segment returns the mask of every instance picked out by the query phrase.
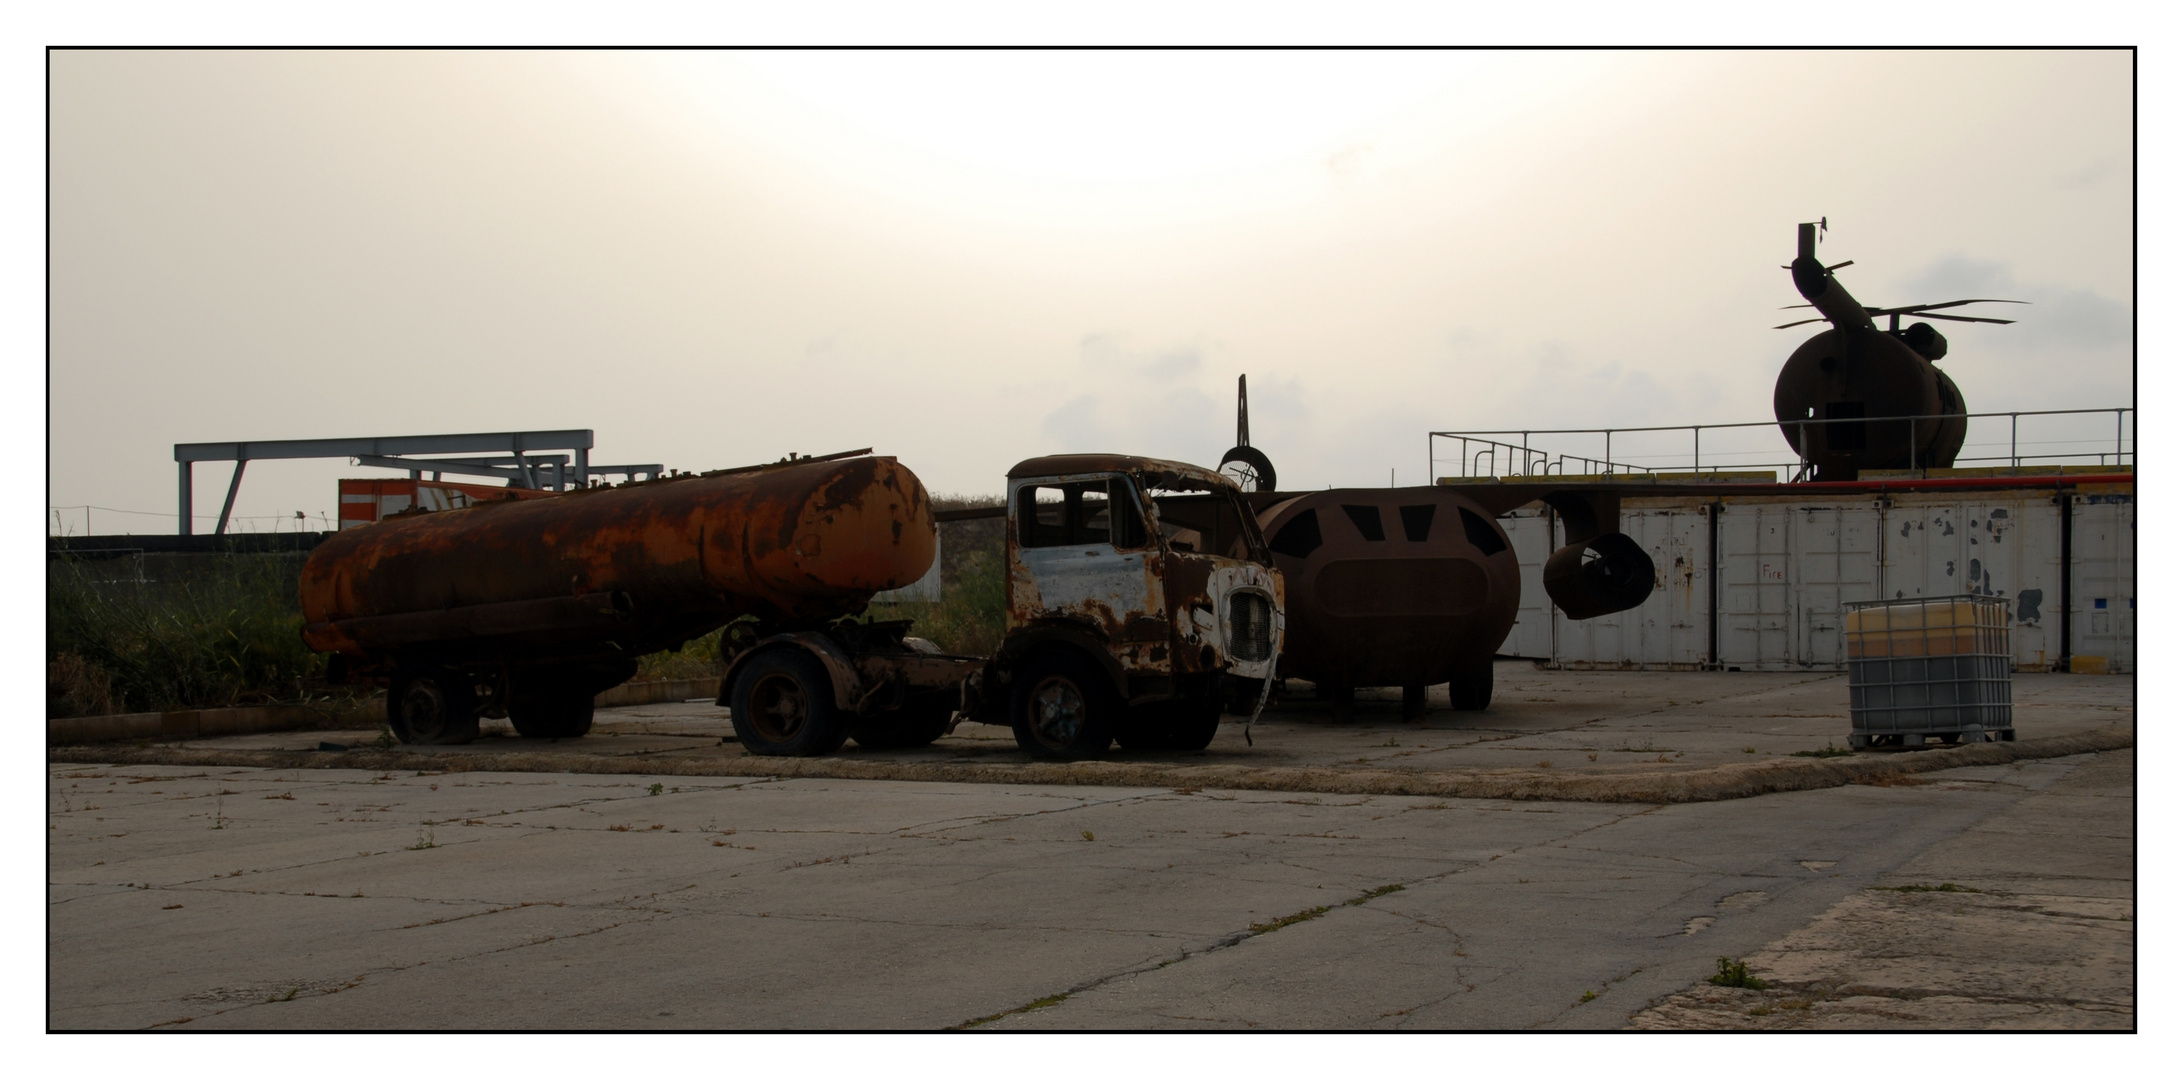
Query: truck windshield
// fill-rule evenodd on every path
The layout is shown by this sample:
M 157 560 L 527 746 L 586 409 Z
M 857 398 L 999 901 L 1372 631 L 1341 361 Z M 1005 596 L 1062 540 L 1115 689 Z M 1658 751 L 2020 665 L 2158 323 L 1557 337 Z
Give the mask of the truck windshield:
M 1235 492 L 1186 478 L 1159 477 L 1148 492 L 1157 514 L 1160 532 L 1172 550 L 1210 554 L 1267 563 L 1256 522 Z

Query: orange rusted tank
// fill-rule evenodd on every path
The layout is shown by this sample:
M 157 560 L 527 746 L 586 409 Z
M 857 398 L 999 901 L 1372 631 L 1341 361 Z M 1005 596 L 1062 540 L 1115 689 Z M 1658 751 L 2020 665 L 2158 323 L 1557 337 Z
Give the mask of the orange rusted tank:
M 746 614 L 784 625 L 814 625 L 861 610 L 876 592 L 907 585 L 927 573 L 936 553 L 936 532 L 928 495 L 916 475 L 889 456 L 803 461 L 580 491 L 556 498 L 489 503 L 456 510 L 405 515 L 332 535 L 313 551 L 301 574 L 305 640 L 318 651 L 338 652 L 376 667 L 418 662 L 523 664 L 634 655 L 675 646 Z

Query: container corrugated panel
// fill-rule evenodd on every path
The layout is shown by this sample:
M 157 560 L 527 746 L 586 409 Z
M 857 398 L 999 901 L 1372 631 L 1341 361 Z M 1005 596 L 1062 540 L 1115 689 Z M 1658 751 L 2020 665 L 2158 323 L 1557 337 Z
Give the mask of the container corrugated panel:
M 1909 598 L 1972 595 L 2007 600 L 2011 617 L 2013 662 L 2022 669 L 2044 670 L 2063 655 L 2056 609 L 2060 595 L 2060 515 L 2050 493 L 1975 493 L 1897 497 L 1879 511 L 1883 557 L 1880 569 L 1881 590 L 1875 598 Z
M 2075 655 L 2104 657 L 2109 672 L 2135 672 L 2135 501 L 2131 494 L 2087 494 L 2078 496 L 2072 509 L 2075 522 L 2072 551 L 2073 642 Z

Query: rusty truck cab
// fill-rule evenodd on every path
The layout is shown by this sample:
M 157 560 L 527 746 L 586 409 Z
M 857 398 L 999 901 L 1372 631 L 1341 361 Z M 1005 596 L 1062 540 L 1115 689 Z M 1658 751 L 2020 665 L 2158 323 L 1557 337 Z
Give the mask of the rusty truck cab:
M 1183 463 L 1123 455 L 1087 454 L 1033 458 L 1008 472 L 1007 601 L 1010 633 L 994 663 L 988 698 L 1005 708 L 1020 745 L 1033 756 L 1067 759 L 1098 755 L 1114 740 L 1127 749 L 1201 749 L 1211 741 L 1226 702 L 1253 709 L 1273 676 L 1281 641 L 1283 587 L 1254 515 L 1233 482 L 1212 471 Z

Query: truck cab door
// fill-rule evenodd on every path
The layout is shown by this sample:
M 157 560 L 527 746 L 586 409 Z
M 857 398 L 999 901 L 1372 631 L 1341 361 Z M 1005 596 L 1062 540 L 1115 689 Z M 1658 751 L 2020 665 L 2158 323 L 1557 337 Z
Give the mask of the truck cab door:
M 1009 593 L 1011 625 L 1056 618 L 1090 622 L 1123 654 L 1138 652 L 1137 662 L 1156 668 L 1165 658 L 1168 630 L 1160 570 L 1160 553 L 1147 528 L 1134 485 L 1124 476 L 1106 475 L 1021 480 L 1012 485 Z

